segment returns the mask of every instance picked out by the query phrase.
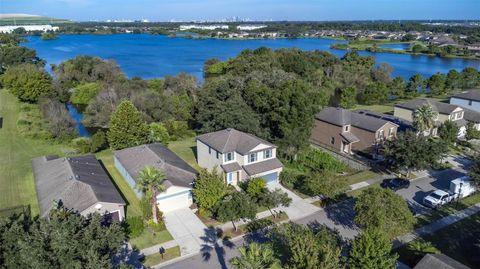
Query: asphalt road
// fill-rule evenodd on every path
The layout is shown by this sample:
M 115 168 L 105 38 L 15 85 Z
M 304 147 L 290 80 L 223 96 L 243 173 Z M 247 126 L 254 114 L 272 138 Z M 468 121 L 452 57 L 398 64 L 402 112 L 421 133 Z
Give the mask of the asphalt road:
M 227 242 L 223 244 L 218 243 L 215 247 L 212 243 L 213 241 L 206 235 L 206 244 L 203 249 L 202 253 L 189 257 L 172 264 L 160 266 L 157 268 L 186 269 L 209 269 L 222 268 L 220 269 L 230 268 L 228 262 L 231 258 L 239 255 L 237 247 L 242 246 L 245 241 L 244 237 L 234 242 Z M 341 203 L 328 207 L 309 216 L 295 221 L 297 223 L 309 225 L 315 225 L 324 224 L 331 228 L 337 229 L 344 238 L 352 238 L 359 232 L 353 221 L 354 216 L 353 205 L 353 200 L 348 200 Z M 444 170 L 446 171 L 436 172 L 420 179 L 413 181 L 408 189 L 399 190 L 397 193 L 406 199 L 412 206 L 416 212 L 422 214 L 431 210 L 421 205 L 422 199 L 432 191 L 436 189 L 448 189 L 450 181 L 465 174 L 463 170 Z M 253 239 L 257 240 L 258 236 Z

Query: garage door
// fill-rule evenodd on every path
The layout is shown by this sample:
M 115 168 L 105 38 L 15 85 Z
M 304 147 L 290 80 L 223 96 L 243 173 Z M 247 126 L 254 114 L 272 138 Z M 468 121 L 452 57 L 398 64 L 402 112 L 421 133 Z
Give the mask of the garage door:
M 183 192 L 162 197 L 160 197 L 157 201 L 160 210 L 164 212 L 169 212 L 177 209 L 184 208 L 188 208 L 192 203 L 192 196 L 191 191 L 186 191 L 188 192 Z
M 278 181 L 278 174 L 279 173 L 276 172 L 272 173 L 261 176 L 259 176 L 267 182 L 265 183 L 273 183 Z

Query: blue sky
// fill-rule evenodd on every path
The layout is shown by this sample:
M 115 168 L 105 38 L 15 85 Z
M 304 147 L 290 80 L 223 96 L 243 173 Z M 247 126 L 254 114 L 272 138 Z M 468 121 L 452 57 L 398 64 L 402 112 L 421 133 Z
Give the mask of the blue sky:
M 402 19 L 480 19 L 480 0 L 256 0 L 238 0 L 234 1 L 222 0 L 0 0 L 0 13 L 24 13 L 42 15 L 75 20 L 136 19 L 144 18 L 156 21 L 166 21 L 171 19 L 186 20 L 218 19 L 235 16 L 260 20 L 359 20 Z

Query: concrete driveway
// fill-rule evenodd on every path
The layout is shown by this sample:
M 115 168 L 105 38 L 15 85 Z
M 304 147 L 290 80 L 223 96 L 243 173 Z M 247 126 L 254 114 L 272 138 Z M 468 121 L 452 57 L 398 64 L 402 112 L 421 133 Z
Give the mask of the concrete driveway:
M 164 215 L 165 219 L 166 227 L 180 247 L 182 256 L 190 254 L 199 252 L 203 243 L 202 237 L 203 237 L 207 228 L 201 221 L 188 207 L 184 209 L 180 209 L 165 213 Z
M 321 209 L 311 204 L 300 197 L 291 191 L 282 186 L 280 183 L 270 183 L 266 186 L 271 190 L 280 189 L 288 195 L 292 200 L 292 201 L 289 207 L 279 207 L 279 209 L 285 212 L 288 216 L 290 220 L 296 220 L 312 214 L 320 210 Z

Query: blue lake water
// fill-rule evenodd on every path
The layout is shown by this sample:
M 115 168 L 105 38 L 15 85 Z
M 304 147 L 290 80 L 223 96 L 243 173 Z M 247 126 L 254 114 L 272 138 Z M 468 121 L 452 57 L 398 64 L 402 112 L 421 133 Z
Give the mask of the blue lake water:
M 411 44 L 405 43 L 399 43 L 397 44 L 383 44 L 379 46 L 381 48 L 385 48 L 397 50 L 405 50 L 409 49 L 410 45 Z
M 76 128 L 80 136 L 85 137 L 91 136 L 90 135 L 90 133 L 85 126 L 84 126 L 82 122 L 83 118 L 83 113 L 79 111 L 77 107 L 70 103 L 67 103 L 66 106 L 71 118 L 73 119 L 76 125 Z
M 202 80 L 202 70 L 205 60 L 212 58 L 223 60 L 234 57 L 244 49 L 253 49 L 264 46 L 274 49 L 295 47 L 305 50 L 320 50 L 327 51 L 339 57 L 344 55 L 346 51 L 331 49 L 330 45 L 340 41 L 325 39 L 276 39 L 254 40 L 236 40 L 206 39 L 200 40 L 181 38 L 171 38 L 166 36 L 143 34 L 118 34 L 114 35 L 60 35 L 58 39 L 46 41 L 42 40 L 38 37 L 32 37 L 23 45 L 37 50 L 38 56 L 46 60 L 48 64 L 57 64 L 79 55 L 88 55 L 115 60 L 129 77 L 137 76 L 145 78 L 163 77 L 167 75 L 175 75 L 181 72 L 189 73 Z M 456 59 L 450 59 L 428 56 L 382 53 L 359 52 L 363 55 L 375 56 L 377 64 L 388 63 L 394 68 L 393 75 L 407 78 L 416 73 L 428 76 L 438 72 L 445 73 L 452 69 L 461 70 L 466 67 L 480 68 L 480 61 L 476 60 Z

